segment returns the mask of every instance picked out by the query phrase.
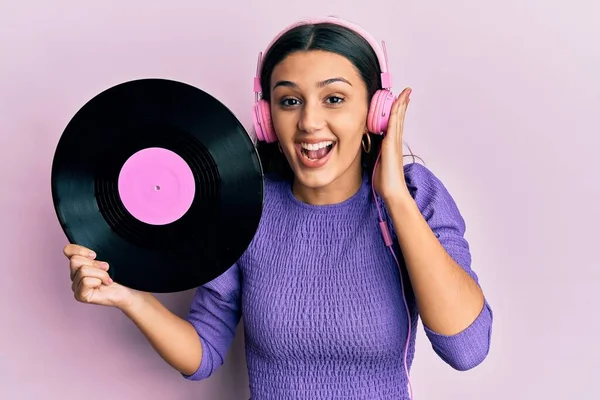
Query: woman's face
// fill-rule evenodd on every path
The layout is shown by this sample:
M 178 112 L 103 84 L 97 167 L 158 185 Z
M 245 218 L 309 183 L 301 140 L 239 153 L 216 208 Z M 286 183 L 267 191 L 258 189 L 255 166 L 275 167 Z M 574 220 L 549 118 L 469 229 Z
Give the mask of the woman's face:
M 361 165 L 361 140 L 365 132 L 368 109 L 367 89 L 358 71 L 349 60 L 337 54 L 323 51 L 293 52 L 274 68 L 271 79 L 271 110 L 273 124 L 281 147 L 296 177 L 296 184 L 311 189 L 323 188 L 335 182 L 348 182 L 360 175 Z

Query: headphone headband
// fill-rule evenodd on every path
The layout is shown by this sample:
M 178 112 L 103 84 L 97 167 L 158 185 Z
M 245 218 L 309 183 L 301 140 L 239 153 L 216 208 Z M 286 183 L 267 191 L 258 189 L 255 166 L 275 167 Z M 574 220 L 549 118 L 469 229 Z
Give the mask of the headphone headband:
M 312 18 L 300 20 L 286 27 L 272 39 L 263 52 L 259 52 L 256 73 L 254 80 L 254 90 L 257 102 L 262 91 L 260 80 L 260 75 L 263 59 L 263 54 L 266 54 L 272 46 L 279 38 L 292 29 L 299 26 L 323 23 L 328 23 L 338 25 L 349 29 L 363 37 L 370 45 L 376 54 L 381 70 L 381 77 L 382 89 L 390 89 L 392 85 L 391 75 L 389 69 L 387 51 L 384 41 L 381 41 L 381 48 L 375 39 L 367 31 L 355 24 L 336 17 L 328 16 L 330 17 Z

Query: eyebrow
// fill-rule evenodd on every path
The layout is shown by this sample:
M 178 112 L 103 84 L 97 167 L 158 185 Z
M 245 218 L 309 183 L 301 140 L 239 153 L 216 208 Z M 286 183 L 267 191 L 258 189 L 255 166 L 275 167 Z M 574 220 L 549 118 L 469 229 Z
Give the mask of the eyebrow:
M 321 88 L 333 83 L 338 82 L 342 82 L 352 86 L 352 84 L 347 80 L 341 77 L 336 77 L 334 78 L 330 78 L 323 81 L 317 83 L 317 87 Z M 282 80 L 283 81 L 279 81 L 273 86 L 273 90 L 279 86 L 286 87 L 298 88 L 297 84 L 294 83 L 294 82 Z

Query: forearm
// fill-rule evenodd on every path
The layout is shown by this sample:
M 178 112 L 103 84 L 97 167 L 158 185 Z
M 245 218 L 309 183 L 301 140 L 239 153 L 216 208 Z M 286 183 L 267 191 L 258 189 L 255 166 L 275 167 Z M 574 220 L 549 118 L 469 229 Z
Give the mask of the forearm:
M 423 323 L 432 330 L 443 335 L 454 335 L 466 329 L 479 315 L 484 305 L 484 299 L 482 291 L 476 281 L 450 257 L 424 218 L 412 197 L 407 192 L 407 195 L 385 200 L 387 205 L 399 242 Z
M 151 294 L 138 292 L 134 297 L 130 305 L 122 310 L 138 327 L 146 337 L 157 352 L 168 364 L 181 373 L 189 375 L 195 372 L 200 364 L 202 353 L 202 346 L 197 332 L 190 323 L 174 314 L 165 307 Z

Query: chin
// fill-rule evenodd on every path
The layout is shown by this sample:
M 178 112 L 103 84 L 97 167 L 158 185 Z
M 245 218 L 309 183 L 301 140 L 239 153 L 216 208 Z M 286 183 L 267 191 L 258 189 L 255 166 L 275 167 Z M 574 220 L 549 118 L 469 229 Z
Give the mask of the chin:
M 307 188 L 316 189 L 323 188 L 328 186 L 336 180 L 337 174 L 331 169 L 327 170 L 317 171 L 308 171 L 301 169 L 300 170 L 296 169 L 295 172 L 295 178 L 298 183 Z

